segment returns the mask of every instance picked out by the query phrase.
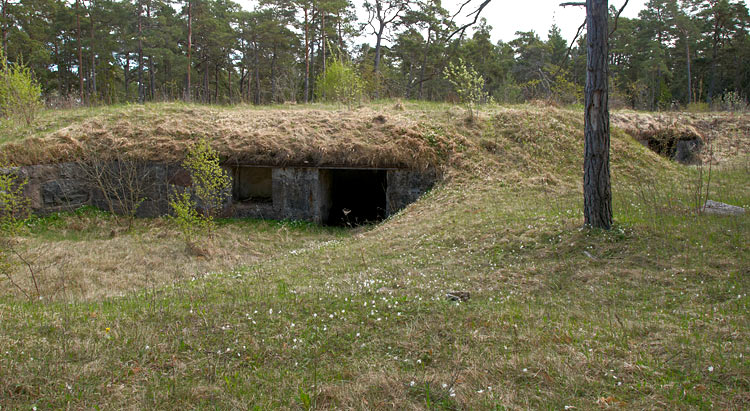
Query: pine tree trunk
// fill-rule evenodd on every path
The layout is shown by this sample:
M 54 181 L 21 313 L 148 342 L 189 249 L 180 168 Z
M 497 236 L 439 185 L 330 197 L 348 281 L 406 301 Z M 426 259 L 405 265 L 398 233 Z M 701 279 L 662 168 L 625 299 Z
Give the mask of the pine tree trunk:
M 149 66 L 148 64 L 149 74 L 149 99 L 153 102 L 155 95 L 155 77 L 153 61 L 153 56 L 149 54 L 148 58 Z M 147 14 L 147 26 L 150 31 L 151 27 L 151 0 L 148 0 L 146 4 Z
M 277 47 L 274 43 L 274 47 L 272 55 L 271 70 L 271 99 L 272 103 L 277 103 L 277 81 L 276 74 L 277 52 Z
M 191 101 L 191 68 L 192 46 L 192 1 L 189 1 L 188 6 L 188 48 L 187 71 L 187 82 L 186 86 L 185 97 L 186 101 Z
M 374 72 L 377 73 L 379 72 L 379 68 L 381 57 L 381 47 L 382 39 L 384 31 L 384 27 L 382 24 L 376 37 L 375 53 L 374 62 Z
M 4 58 L 7 59 L 7 41 L 8 33 L 7 16 L 7 12 L 8 0 L 2 0 L 2 49 Z
M 80 0 L 76 0 L 76 19 L 77 35 L 78 57 L 78 66 L 79 86 L 80 100 L 83 105 L 85 102 L 84 75 L 83 64 L 82 49 L 81 40 L 80 17 L 79 9 L 80 7 Z
M 126 51 L 126 60 L 125 64 L 123 68 L 124 78 L 124 87 L 125 101 L 128 101 L 129 97 L 129 83 L 130 53 Z
M 610 229 L 612 225 L 612 215 L 609 154 L 610 142 L 608 98 L 608 0 L 586 0 L 587 20 L 587 73 L 585 89 L 585 137 L 584 160 L 584 216 L 586 225 L 597 228 Z
M 90 38 L 91 66 L 91 86 L 92 100 L 96 99 L 97 92 L 96 75 L 96 65 L 94 45 L 95 38 L 94 33 L 94 20 L 92 12 L 93 10 L 93 1 L 90 1 L 90 7 L 91 9 L 89 13 L 90 21 L 90 31 L 91 29 Z
M 218 104 L 219 100 L 218 98 L 219 96 L 219 82 L 220 66 L 217 64 L 215 67 L 215 86 L 214 103 Z
M 690 50 L 689 46 L 689 42 L 686 35 L 685 43 L 686 41 L 686 51 L 687 73 L 687 100 L 688 104 L 692 103 L 692 86 L 691 65 Z
M 430 46 L 431 36 L 431 26 L 428 30 L 428 34 L 426 46 L 424 52 L 425 53 L 423 57 L 422 65 L 420 71 L 419 85 L 418 92 L 420 101 L 423 97 L 423 86 L 424 82 L 425 70 L 427 64 L 428 56 L 428 51 Z
M 254 41 L 254 78 L 255 82 L 254 99 L 254 104 L 259 106 L 260 102 L 260 88 L 259 67 L 258 44 Z
M 138 10 L 137 21 L 138 43 L 138 73 L 137 77 L 138 83 L 138 102 L 142 104 L 145 102 L 145 88 L 143 82 L 143 55 L 142 32 L 142 0 L 138 0 Z
M 325 19 L 325 13 L 321 13 L 321 46 L 322 58 L 322 62 L 323 74 L 326 70 L 326 42 Z
M 309 31 L 308 12 L 307 6 L 304 9 L 304 19 L 305 53 L 305 65 L 304 88 L 304 103 L 308 103 L 309 99 L 310 59 Z

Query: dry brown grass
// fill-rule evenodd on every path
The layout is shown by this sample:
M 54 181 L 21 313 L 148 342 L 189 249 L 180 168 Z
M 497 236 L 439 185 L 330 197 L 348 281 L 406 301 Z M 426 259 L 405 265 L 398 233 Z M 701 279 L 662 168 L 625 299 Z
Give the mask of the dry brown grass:
M 423 126 L 416 120 L 393 110 L 385 112 L 364 108 L 352 111 L 339 111 L 300 109 L 286 110 L 282 109 L 264 110 L 245 108 L 226 109 L 204 106 L 164 105 L 150 105 L 143 107 L 131 107 L 105 110 L 102 114 L 76 122 L 65 127 L 16 141 L 9 142 L 2 146 L 2 153 L 8 162 L 19 165 L 42 164 L 76 160 L 83 149 L 95 142 L 97 147 L 105 146 L 122 154 L 130 154 L 154 161 L 173 163 L 181 160 L 190 145 L 199 138 L 207 138 L 226 162 L 265 165 L 395 167 L 422 168 L 440 163 L 440 152 L 451 151 L 456 142 L 448 138 L 432 142 L 425 141 Z
M 205 274 L 249 266 L 282 253 L 334 238 L 343 233 L 336 230 L 307 226 L 294 229 L 283 223 L 261 222 L 223 225 L 218 228 L 211 239 L 204 238 L 198 243 L 186 246 L 178 231 L 164 219 L 137 221 L 131 232 L 119 227 L 112 218 L 100 216 L 78 217 L 66 215 L 48 232 L 19 237 L 16 247 L 24 258 L 31 263 L 36 273 L 42 297 L 49 299 L 97 299 L 119 295 L 194 278 L 202 278 Z M 32 280 L 24 264 L 16 264 L 10 273 L 14 281 L 25 290 L 33 290 Z M 0 294 L 19 294 L 17 289 L 4 277 L 0 279 Z
M 78 160 L 83 152 L 105 148 L 119 156 L 131 154 L 148 160 L 171 163 L 180 162 L 189 146 L 199 138 L 207 138 L 227 163 L 299 166 L 341 166 L 423 168 L 446 165 L 449 161 L 453 167 L 471 152 L 503 152 L 511 162 L 527 155 L 525 145 L 554 145 L 557 141 L 545 137 L 542 131 L 546 130 L 564 138 L 582 134 L 576 128 L 582 121 L 581 112 L 538 104 L 505 107 L 487 106 L 479 112 L 475 121 L 469 121 L 465 110 L 451 105 L 418 103 L 397 101 L 353 110 L 335 110 L 325 106 L 311 108 L 304 106 L 261 109 L 250 106 L 239 106 L 232 108 L 178 104 L 150 104 L 143 106 L 108 107 L 89 111 L 82 109 L 46 113 L 38 127 L 25 130 L 0 130 L 0 156 L 8 163 L 19 165 L 43 164 Z M 750 116 L 743 114 L 719 113 L 651 113 L 619 111 L 612 113 L 612 125 L 642 141 L 655 136 L 690 138 L 698 136 L 713 143 L 714 161 L 720 162 L 750 153 Z M 520 154 L 497 142 L 497 134 L 519 143 Z M 554 177 L 541 176 L 554 184 Z

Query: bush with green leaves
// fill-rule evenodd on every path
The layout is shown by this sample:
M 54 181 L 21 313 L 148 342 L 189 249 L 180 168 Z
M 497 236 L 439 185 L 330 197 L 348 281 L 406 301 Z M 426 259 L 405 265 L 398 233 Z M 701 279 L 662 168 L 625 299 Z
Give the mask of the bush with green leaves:
M 192 243 L 198 235 L 206 232 L 210 235 L 214 226 L 214 219 L 222 209 L 229 195 L 232 182 L 231 178 L 221 166 L 218 154 L 205 139 L 202 139 L 191 148 L 182 164 L 191 177 L 192 185 L 190 189 L 173 193 L 170 200 L 170 205 L 174 214 L 174 220 L 188 243 Z
M 443 72 L 445 79 L 451 83 L 461 102 L 467 106 L 469 110 L 471 118 L 474 119 L 474 110 L 476 106 L 488 100 L 488 95 L 485 89 L 485 79 L 480 75 L 470 66 L 465 64 L 461 58 L 456 65 L 450 62 Z
M 195 242 L 196 238 L 206 231 L 208 222 L 197 210 L 194 198 L 190 191 L 186 190 L 181 192 L 173 194 L 170 200 L 170 205 L 174 214 L 172 220 L 182 234 L 185 242 L 191 244 Z
M 748 103 L 746 99 L 739 93 L 735 91 L 728 91 L 723 93 L 720 98 L 715 100 L 715 104 L 714 105 L 716 109 L 721 111 L 740 112 L 748 110 Z
M 21 120 L 25 122 L 27 126 L 33 122 L 36 116 L 43 107 L 41 96 L 41 86 L 34 78 L 29 68 L 21 62 L 13 63 L 8 62 L 2 52 L 0 52 L 0 108 L 3 116 L 17 120 Z
M 36 296 L 41 297 L 36 273 L 32 267 L 17 250 L 15 238 L 24 226 L 29 217 L 29 200 L 24 194 L 24 188 L 28 180 L 20 180 L 14 170 L 0 164 L 0 270 L 7 281 L 28 298 L 31 299 L 32 292 L 15 280 L 12 275 L 13 267 L 23 262 L 29 274 L 30 282 L 33 286 Z
M 351 62 L 344 61 L 337 59 L 332 59 L 328 64 L 326 70 L 318 76 L 316 84 L 316 92 L 318 99 L 324 101 L 341 103 L 346 104 L 351 109 L 353 105 L 362 99 L 364 87 L 364 82 L 359 74 Z

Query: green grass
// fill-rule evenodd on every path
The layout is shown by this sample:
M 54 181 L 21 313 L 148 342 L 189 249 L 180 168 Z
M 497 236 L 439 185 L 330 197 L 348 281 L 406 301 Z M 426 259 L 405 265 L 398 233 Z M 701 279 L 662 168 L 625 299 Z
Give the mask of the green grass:
M 574 120 L 530 116 L 522 127 L 482 132 L 479 137 L 496 144 L 459 162 L 447 181 L 396 216 L 373 228 L 334 232 L 295 222 L 224 221 L 224 228 L 253 236 L 289 230 L 318 239 L 304 244 L 279 243 L 279 252 L 254 262 L 111 298 L 28 301 L 6 294 L 0 297 L 0 404 L 4 409 L 59 408 L 232 409 L 236 408 L 557 409 L 587 409 L 619 405 L 625 408 L 740 409 L 750 400 L 750 299 L 747 295 L 750 285 L 750 216 L 720 217 L 695 214 L 691 192 L 698 184 L 697 169 L 677 166 L 652 154 L 620 132 L 613 135 L 613 164 L 615 228 L 609 231 L 582 229 L 578 146 Z M 750 172 L 743 160 L 732 166 L 712 170 L 711 199 L 750 207 Z M 65 215 L 28 235 L 53 239 L 75 216 Z M 472 293 L 468 302 L 449 301 L 444 295 L 452 290 Z

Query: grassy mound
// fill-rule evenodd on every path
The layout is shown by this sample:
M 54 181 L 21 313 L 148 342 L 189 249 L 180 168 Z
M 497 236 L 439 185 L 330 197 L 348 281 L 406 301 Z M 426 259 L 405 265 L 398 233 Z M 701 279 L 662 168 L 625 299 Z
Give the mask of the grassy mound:
M 707 169 L 680 166 L 660 157 L 618 129 L 611 136 L 615 229 L 609 232 L 582 229 L 580 178 L 583 140 L 580 114 L 532 107 L 497 108 L 482 114 L 479 122 L 467 123 L 462 111 L 443 106 L 411 105 L 400 115 L 426 127 L 421 138 L 457 142 L 445 160 L 446 180 L 412 206 L 378 226 L 352 231 L 319 231 L 313 227 L 257 222 L 227 222 L 222 231 L 242 245 L 221 244 L 230 255 L 255 254 L 258 258 L 221 263 L 227 256 L 205 260 L 187 254 L 158 227 L 160 220 L 145 222 L 139 229 L 107 239 L 107 217 L 84 215 L 102 227 L 71 230 L 78 215 L 61 215 L 58 222 L 43 220 L 19 241 L 54 249 L 59 260 L 64 248 L 68 277 L 91 275 L 75 265 L 86 247 L 128 247 L 125 242 L 148 241 L 170 265 L 181 264 L 161 285 L 154 282 L 136 292 L 51 295 L 40 301 L 28 301 L 4 283 L 0 295 L 0 404 L 5 408 L 316 408 L 409 409 L 566 408 L 742 408 L 750 399 L 750 316 L 750 251 L 745 243 L 750 231 L 750 216 L 720 217 L 698 215 L 696 192 L 707 190 Z M 711 170 L 710 198 L 750 207 L 748 158 L 738 155 Z M 467 302 L 445 298 L 451 292 L 468 293 Z M 385 105 L 370 109 L 389 118 L 391 107 Z M 116 254 L 103 255 L 103 265 Z
M 425 139 L 425 124 L 396 112 L 384 114 L 365 108 L 354 111 L 343 111 L 330 109 L 290 109 L 262 110 L 246 107 L 228 109 L 182 104 L 150 104 L 146 106 L 131 106 L 76 110 L 63 114 L 64 119 L 45 117 L 36 128 L 7 133 L 0 154 L 10 163 L 22 165 L 75 161 L 93 149 L 103 156 L 113 152 L 159 162 L 175 163 L 181 161 L 191 144 L 202 137 L 208 139 L 226 162 L 263 165 L 387 167 L 422 168 L 439 163 L 441 153 L 452 151 L 460 139 Z M 82 118 L 75 114 L 80 111 L 92 113 Z

